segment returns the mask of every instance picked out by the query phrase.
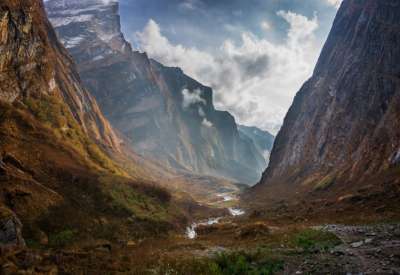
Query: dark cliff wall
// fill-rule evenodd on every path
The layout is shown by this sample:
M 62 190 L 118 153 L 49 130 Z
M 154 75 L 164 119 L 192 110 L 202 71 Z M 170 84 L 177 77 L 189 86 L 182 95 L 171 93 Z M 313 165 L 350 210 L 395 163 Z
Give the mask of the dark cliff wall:
M 272 152 L 270 165 L 254 192 L 262 189 L 266 200 L 276 197 L 283 199 L 294 196 L 304 197 L 304 193 L 318 196 L 329 195 L 339 197 L 344 195 L 357 193 L 363 188 L 380 188 L 387 183 L 392 186 L 387 190 L 397 190 L 399 174 L 395 171 L 399 161 L 400 139 L 400 31 L 400 2 L 395 0 L 344 0 L 339 11 L 312 77 L 308 80 L 297 94 L 284 122 L 282 129 L 278 135 Z

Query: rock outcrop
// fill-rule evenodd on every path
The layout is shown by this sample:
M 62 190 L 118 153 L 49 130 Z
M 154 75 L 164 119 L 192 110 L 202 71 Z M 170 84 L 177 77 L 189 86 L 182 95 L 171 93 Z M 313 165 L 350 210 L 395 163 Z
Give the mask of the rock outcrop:
M 6 208 L 0 207 L 0 250 L 10 249 L 17 248 L 24 248 L 26 244 L 22 236 L 22 223 L 13 212 Z
M 249 184 L 257 182 L 266 166 L 265 160 L 252 141 L 240 135 L 234 119 L 229 113 L 215 110 L 212 97 L 212 90 L 184 74 L 181 69 L 166 67 L 148 58 L 146 54 L 133 51 L 121 34 L 117 1 L 72 1 L 49 0 L 46 4 L 49 17 L 62 41 L 78 64 L 79 71 L 86 87 L 93 93 L 111 124 L 127 137 L 137 152 L 167 164 L 174 169 L 208 175 L 222 177 Z
M 376 201 L 380 200 L 383 205 L 389 204 L 399 191 L 399 168 L 398 164 L 400 148 L 400 25 L 400 2 L 395 0 L 344 0 L 338 12 L 328 39 L 324 47 L 312 77 L 304 85 L 298 93 L 285 119 L 284 124 L 275 141 L 270 164 L 261 181 L 252 192 L 266 202 L 289 199 L 295 197 L 302 199 L 307 195 L 319 198 L 328 197 L 332 200 L 351 196 L 353 202 Z

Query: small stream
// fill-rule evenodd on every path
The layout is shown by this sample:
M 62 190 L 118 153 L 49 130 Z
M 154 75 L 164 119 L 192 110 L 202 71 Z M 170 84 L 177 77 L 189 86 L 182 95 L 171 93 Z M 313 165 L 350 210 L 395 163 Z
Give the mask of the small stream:
M 196 231 L 197 227 L 202 226 L 208 226 L 219 223 L 221 219 L 225 218 L 223 217 L 218 217 L 216 218 L 211 218 L 205 221 L 202 221 L 195 223 L 192 224 L 186 228 L 186 234 L 187 238 L 191 239 L 195 239 L 197 237 L 197 233 Z M 232 216 L 240 216 L 245 214 L 245 211 L 241 209 L 237 208 L 228 208 L 229 211 Z

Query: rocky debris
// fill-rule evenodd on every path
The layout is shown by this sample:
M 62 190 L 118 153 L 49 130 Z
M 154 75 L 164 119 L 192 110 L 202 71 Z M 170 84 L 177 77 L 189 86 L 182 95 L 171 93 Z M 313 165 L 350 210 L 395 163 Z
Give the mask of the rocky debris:
M 45 254 L 41 254 L 37 252 L 25 250 L 19 251 L 13 251 L 8 254 L 7 257 L 1 258 L 0 256 L 0 268 L 3 274 L 33 274 L 54 275 L 59 274 L 59 270 L 56 263 L 57 259 L 56 255 Z
M 0 211 L 0 249 L 4 251 L 4 250 L 8 250 L 25 247 L 25 242 L 22 236 L 22 223 L 15 214 L 10 210 L 1 206 Z
M 358 242 L 351 243 L 351 247 L 356 248 L 360 247 L 365 243 L 362 241 Z
M 361 226 L 329 225 L 318 228 L 334 233 L 342 240 L 344 244 L 332 250 L 331 253 L 339 257 L 347 257 L 354 263 L 358 263 L 357 272 L 362 272 L 362 274 L 400 274 L 400 263 L 399 259 L 400 255 L 400 238 L 396 235 L 396 231 L 400 229 L 400 224 L 379 224 L 381 225 Z

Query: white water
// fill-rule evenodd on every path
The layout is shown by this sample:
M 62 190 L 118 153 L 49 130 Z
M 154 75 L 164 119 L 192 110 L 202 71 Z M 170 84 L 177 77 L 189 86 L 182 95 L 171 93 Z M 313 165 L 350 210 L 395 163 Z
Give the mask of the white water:
M 195 225 L 197 224 L 192 224 L 192 225 L 186 228 L 186 236 L 190 239 L 195 239 L 197 235 L 196 231 L 195 230 L 197 226 Z
M 217 197 L 223 198 L 224 202 L 229 201 L 233 201 L 235 198 L 228 194 L 229 195 L 225 194 L 218 194 Z
M 234 216 L 240 216 L 245 214 L 245 211 L 238 208 L 230 208 L 228 209 L 231 215 Z
M 218 217 L 216 218 L 211 218 L 206 221 L 198 222 L 199 223 L 194 223 L 186 228 L 186 234 L 187 238 L 191 239 L 195 239 L 197 237 L 197 233 L 196 230 L 198 226 L 207 226 L 219 223 L 219 221 L 224 217 Z M 229 208 L 228 210 L 232 216 L 239 216 L 245 214 L 245 211 L 238 208 Z
M 224 202 L 230 201 L 234 200 L 234 197 L 230 196 L 231 195 L 221 194 L 216 195 L 219 197 L 222 197 Z

